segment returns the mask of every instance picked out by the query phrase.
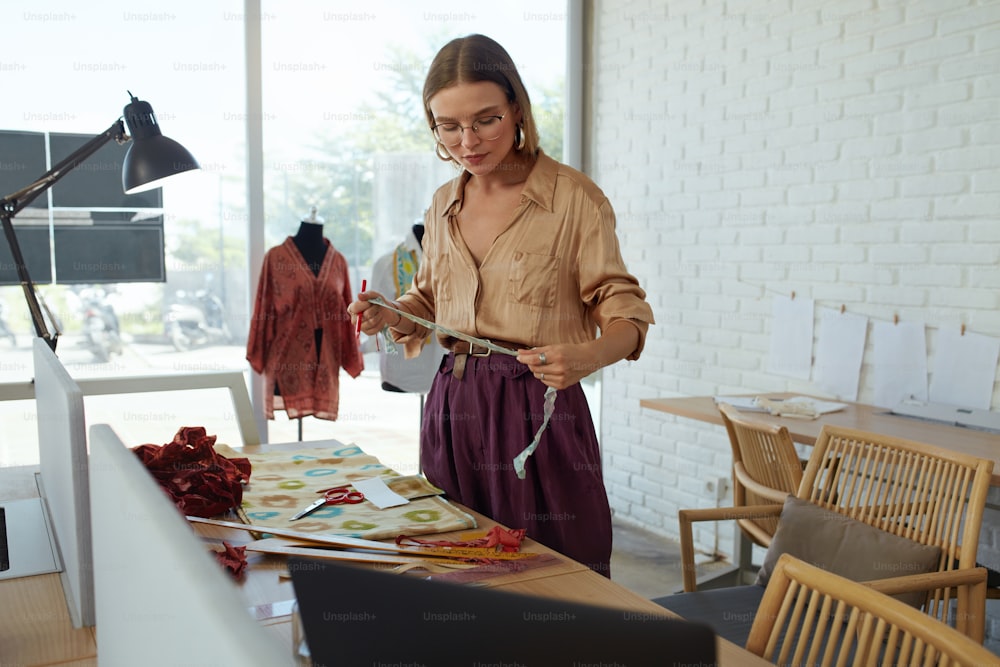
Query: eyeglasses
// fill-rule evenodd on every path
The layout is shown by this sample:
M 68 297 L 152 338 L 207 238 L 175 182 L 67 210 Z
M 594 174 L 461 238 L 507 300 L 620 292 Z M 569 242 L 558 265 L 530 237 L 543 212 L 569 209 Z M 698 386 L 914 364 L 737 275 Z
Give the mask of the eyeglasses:
M 448 122 L 435 125 L 432 129 L 435 135 L 442 144 L 449 147 L 460 144 L 464 136 L 464 130 L 470 127 L 481 140 L 488 141 L 497 139 L 502 133 L 501 121 L 507 114 L 499 115 L 492 115 L 479 118 L 474 121 L 471 126 L 467 127 L 455 122 Z

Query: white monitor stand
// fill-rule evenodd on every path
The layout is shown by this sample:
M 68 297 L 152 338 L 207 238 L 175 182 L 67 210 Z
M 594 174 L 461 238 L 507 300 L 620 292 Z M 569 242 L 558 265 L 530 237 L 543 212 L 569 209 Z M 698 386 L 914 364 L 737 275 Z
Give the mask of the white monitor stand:
M 39 442 L 39 473 L 36 477 L 39 498 L 13 501 L 0 501 L 5 520 L 10 568 L 0 573 L 0 578 L 11 578 L 60 571 L 69 612 L 75 627 L 94 626 L 94 611 L 86 425 L 82 392 L 45 340 L 36 337 L 33 342 L 35 389 Z
M 51 532 L 43 500 L 39 498 L 7 500 L 0 499 L 0 534 L 4 556 L 0 561 L 0 580 L 17 578 L 57 572 L 61 569 L 57 559 L 54 537 Z

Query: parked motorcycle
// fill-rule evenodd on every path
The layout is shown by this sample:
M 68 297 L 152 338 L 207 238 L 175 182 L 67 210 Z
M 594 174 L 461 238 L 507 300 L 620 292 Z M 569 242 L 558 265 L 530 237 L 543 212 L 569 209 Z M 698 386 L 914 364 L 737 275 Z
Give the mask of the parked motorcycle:
M 232 336 L 225 319 L 225 309 L 220 299 L 208 290 L 198 290 L 193 295 L 181 290 L 176 292 L 174 302 L 169 305 L 165 318 L 166 330 L 174 348 L 179 351 L 187 351 L 193 347 L 232 342 Z
M 92 354 L 96 362 L 103 363 L 109 362 L 113 354 L 123 354 L 123 349 L 118 318 L 112 305 L 107 299 L 107 293 L 102 288 L 88 288 L 81 291 L 79 295 L 81 301 L 83 322 L 83 344 Z

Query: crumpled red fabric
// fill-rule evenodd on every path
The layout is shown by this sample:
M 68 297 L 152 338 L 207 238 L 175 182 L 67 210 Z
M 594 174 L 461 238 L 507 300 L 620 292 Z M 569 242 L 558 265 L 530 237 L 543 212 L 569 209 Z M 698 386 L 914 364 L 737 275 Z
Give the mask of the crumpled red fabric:
M 232 545 L 227 541 L 222 541 L 224 551 L 215 551 L 216 560 L 221 565 L 237 580 L 241 579 L 248 565 L 245 555 L 246 550 L 245 546 L 236 547 Z
M 471 540 L 461 541 L 435 540 L 425 540 L 403 535 L 397 536 L 395 541 L 397 545 L 416 544 L 424 546 L 467 547 L 491 549 L 497 552 L 518 552 L 526 533 L 526 528 L 512 529 L 496 525 L 490 529 L 485 536 Z
M 229 459 L 216 453 L 213 447 L 217 436 L 207 435 L 205 427 L 182 427 L 171 442 L 163 445 L 143 444 L 132 449 L 182 513 L 188 515 L 209 518 L 241 505 L 243 491 L 242 484 L 249 481 L 251 470 L 250 460 L 246 458 Z

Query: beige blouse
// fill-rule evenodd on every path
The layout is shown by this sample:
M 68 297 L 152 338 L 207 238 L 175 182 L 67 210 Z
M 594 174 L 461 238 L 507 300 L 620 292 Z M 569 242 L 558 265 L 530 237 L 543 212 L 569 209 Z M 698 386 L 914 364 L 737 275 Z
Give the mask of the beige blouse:
M 598 327 L 603 331 L 619 319 L 631 322 L 640 332 L 639 345 L 627 359 L 637 359 L 644 345 L 647 329 L 655 321 L 643 289 L 627 270 L 620 253 L 614 213 L 606 196 L 587 176 L 540 153 L 524 185 L 520 203 L 508 228 L 499 235 L 478 268 L 461 235 L 456 218 L 462 206 L 465 185 L 472 176 L 467 172 L 439 188 L 425 217 L 424 256 L 410 290 L 398 300 L 412 314 L 479 338 L 521 343 L 527 347 L 561 343 L 580 343 L 594 341 Z M 428 331 L 420 325 L 412 335 L 396 335 L 397 342 L 405 343 L 406 357 L 416 356 Z M 453 342 L 440 335 L 441 344 L 447 347 Z

